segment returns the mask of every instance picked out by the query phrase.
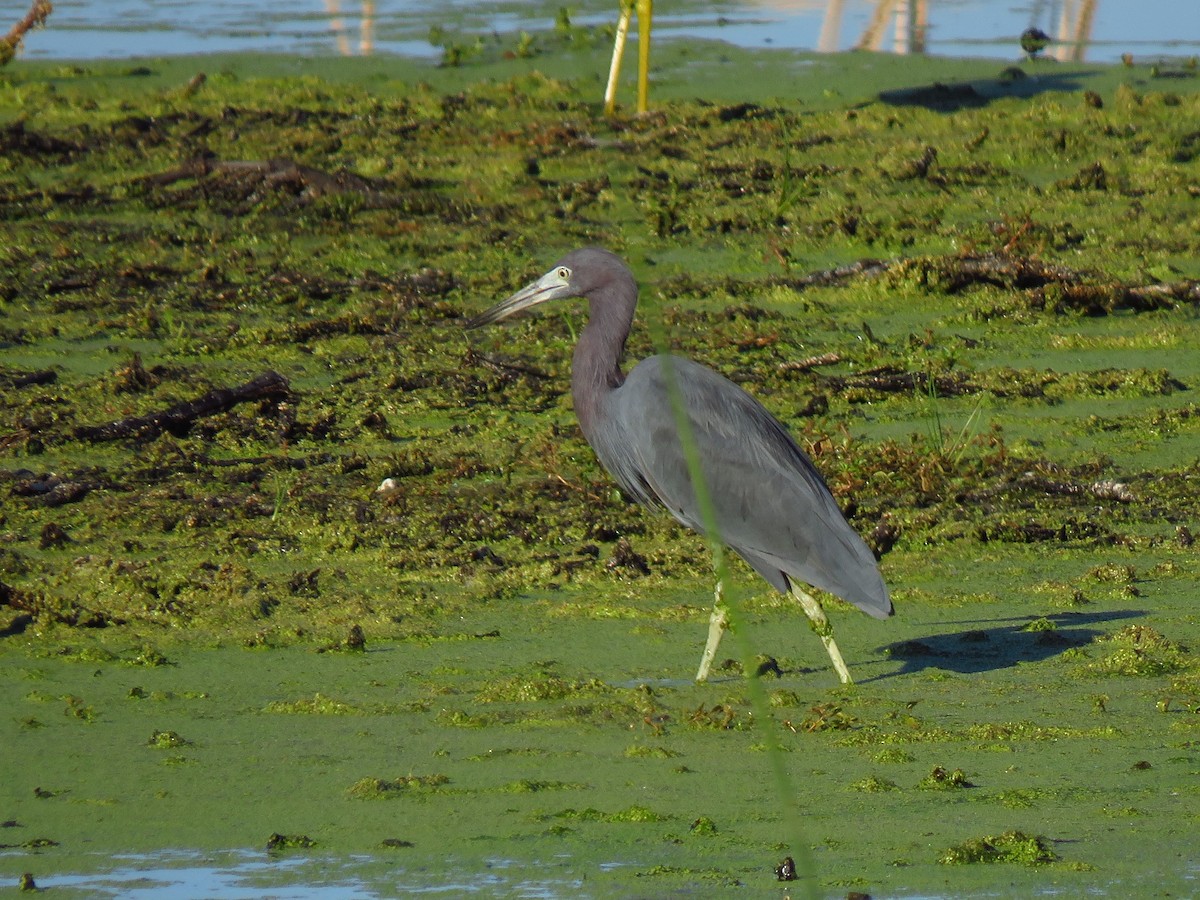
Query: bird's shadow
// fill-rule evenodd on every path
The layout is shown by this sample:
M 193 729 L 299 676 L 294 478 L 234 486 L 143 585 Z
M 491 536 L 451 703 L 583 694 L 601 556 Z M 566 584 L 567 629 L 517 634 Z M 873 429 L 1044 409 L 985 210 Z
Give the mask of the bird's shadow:
M 895 642 L 877 649 L 902 665 L 896 670 L 864 680 L 873 681 L 935 669 L 965 674 L 976 674 L 1010 667 L 1023 662 L 1038 662 L 1057 655 L 1068 649 L 1087 645 L 1104 632 L 1089 626 L 1146 615 L 1142 610 L 1116 610 L 1091 613 L 1066 612 L 1043 617 L 1056 627 L 1033 630 L 1029 618 L 998 620 L 1005 623 Z
M 1048 92 L 1071 92 L 1080 90 L 1084 85 L 1084 79 L 1092 77 L 1092 73 L 1078 71 L 1041 73 L 1027 76 L 1019 66 L 1012 66 L 1000 73 L 998 77 L 946 83 L 940 82 L 879 92 L 878 98 L 881 102 L 895 106 L 921 106 L 938 112 L 952 112 L 966 108 L 978 108 L 1000 99 L 1015 97 L 1027 98 Z

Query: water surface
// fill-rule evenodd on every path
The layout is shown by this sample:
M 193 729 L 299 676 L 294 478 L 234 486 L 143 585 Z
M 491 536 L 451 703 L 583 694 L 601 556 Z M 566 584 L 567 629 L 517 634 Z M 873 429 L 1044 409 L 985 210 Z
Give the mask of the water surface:
M 562 8 L 576 25 L 603 25 L 615 21 L 616 0 L 517 2 L 513 0 L 445 0 L 436 4 L 409 0 L 311 0 L 293 5 L 229 0 L 154 2 L 150 0 L 59 0 L 48 29 L 29 37 L 25 53 L 30 58 L 100 58 L 238 51 L 262 51 L 309 54 L 377 52 L 439 59 L 442 50 L 429 40 L 432 27 L 472 36 L 551 30 Z M 662 0 L 656 5 L 655 34 L 661 38 L 701 38 L 723 40 L 745 48 L 850 49 L 862 42 L 879 4 L 873 0 L 845 0 L 836 20 L 830 4 L 819 0 L 741 0 L 737 2 L 702 2 L 698 0 Z M 936 55 L 1002 58 L 1019 58 L 1018 35 L 1032 25 L 1058 37 L 1064 20 L 1073 36 L 1086 11 L 1084 0 L 1002 3 L 985 0 L 931 0 L 926 49 Z M 1171 0 L 1095 0 L 1083 59 L 1116 62 L 1126 53 L 1142 58 L 1200 53 L 1200 20 L 1180 22 L 1180 4 Z M 22 0 L 0 2 L 0 21 L 15 21 L 29 6 Z M 880 31 L 880 49 L 895 50 L 895 23 L 892 17 Z M 822 27 L 837 20 L 841 27 L 831 27 L 822 47 Z

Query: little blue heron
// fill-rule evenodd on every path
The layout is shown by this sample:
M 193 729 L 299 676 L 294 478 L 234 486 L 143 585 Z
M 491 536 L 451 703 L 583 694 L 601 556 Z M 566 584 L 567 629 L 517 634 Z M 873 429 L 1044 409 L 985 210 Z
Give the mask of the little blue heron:
M 618 256 L 601 248 L 583 248 L 567 254 L 546 274 L 465 325 L 470 329 L 498 322 L 536 305 L 563 298 L 587 298 L 590 315 L 573 352 L 572 401 L 583 433 L 603 466 L 627 494 L 649 507 L 664 507 L 681 523 L 702 534 L 706 527 L 677 430 L 669 379 L 674 375 L 721 539 L 774 587 L 797 598 L 827 650 L 843 684 L 852 682 L 820 603 L 798 586 L 803 582 L 842 597 L 869 615 L 883 619 L 894 610 L 872 553 L 846 521 L 818 470 L 775 417 L 738 385 L 709 368 L 685 358 L 660 354 L 643 360 L 626 375 L 619 368 L 637 303 L 637 285 L 631 271 Z M 705 681 L 728 621 L 719 580 L 707 643 L 696 681 Z

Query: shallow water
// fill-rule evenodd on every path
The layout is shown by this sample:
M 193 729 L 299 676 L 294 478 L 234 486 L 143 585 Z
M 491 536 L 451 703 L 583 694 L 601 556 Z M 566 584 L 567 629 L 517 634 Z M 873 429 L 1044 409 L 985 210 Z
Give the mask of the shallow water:
M 125 900 L 160 900 L 164 897 L 207 898 L 214 900 L 350 900 L 402 896 L 505 896 L 543 900 L 581 896 L 583 882 L 577 878 L 552 877 L 553 866 L 524 866 L 508 860 L 488 859 L 480 870 L 454 872 L 453 865 L 440 873 L 409 871 L 392 860 L 362 855 L 339 857 L 321 855 L 282 857 L 259 851 L 235 850 L 204 854 L 192 851 L 165 851 L 160 853 L 119 855 L 106 859 L 103 865 L 116 864 L 95 873 L 52 875 L 36 879 L 37 886 L 63 896 L 110 897 Z
M 47 31 L 32 35 L 25 44 L 28 58 L 88 58 L 255 51 L 314 54 L 375 52 L 437 59 L 443 51 L 430 43 L 430 28 L 439 27 L 463 36 L 548 31 L 563 2 L 515 2 L 511 0 L 455 0 L 433 4 L 410 0 L 325 0 L 309 0 L 304 4 L 269 4 L 232 0 L 153 2 L 149 0 L 59 0 Z M 845 2 L 836 39 L 828 47 L 819 47 L 828 4 L 768 0 L 659 2 L 655 17 L 656 37 L 719 39 L 744 48 L 850 49 L 860 41 L 871 20 L 876 4 L 867 0 Z M 960 0 L 948 3 L 934 1 L 931 5 L 927 50 L 935 55 L 1015 59 L 1021 56 L 1016 39 L 1023 30 L 1034 25 L 1055 36 L 1062 2 L 995 3 L 990 0 Z M 1180 20 L 1178 0 L 1098 0 L 1083 59 L 1116 62 L 1127 52 L 1140 59 L 1185 56 L 1200 52 L 1200 29 Z M 576 25 L 600 25 L 614 21 L 615 0 L 579 0 L 567 6 Z M 0 5 L 0 22 L 17 18 L 29 4 L 8 0 Z M 882 49 L 895 47 L 889 22 Z
M 36 879 L 37 887 L 63 897 L 118 898 L 122 900 L 161 900 L 165 897 L 217 900 L 373 900 L 395 897 L 508 897 L 523 900 L 579 900 L 616 895 L 589 885 L 586 875 L 553 876 L 556 869 L 570 871 L 571 859 L 562 856 L 546 864 L 530 865 L 503 859 L 486 860 L 483 869 L 438 873 L 411 871 L 382 858 L 362 855 L 347 857 L 323 856 L 280 858 L 246 849 L 204 854 L 180 850 L 110 857 L 103 871 L 85 874 L 58 874 Z M 976 898 L 1059 897 L 1074 895 L 1069 889 L 1030 886 L 1026 894 L 999 887 L 979 886 L 969 894 Z M 902 900 L 953 900 L 967 896 L 959 892 L 901 891 L 887 895 Z M 1114 884 L 1089 888 L 1087 897 L 1126 897 L 1135 886 Z M 628 862 L 599 863 L 598 875 L 629 866 Z M 1197 883 L 1200 868 L 1189 866 L 1180 884 Z M 788 896 L 784 884 L 777 890 L 769 890 L 752 896 Z

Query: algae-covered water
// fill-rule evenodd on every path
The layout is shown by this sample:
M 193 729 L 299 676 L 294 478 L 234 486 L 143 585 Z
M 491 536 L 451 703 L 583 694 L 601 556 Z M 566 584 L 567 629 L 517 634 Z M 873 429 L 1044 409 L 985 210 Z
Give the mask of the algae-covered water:
M 144 63 L 14 64 L 0 71 L 0 710 L 0 882 L 13 893 L 23 872 L 60 895 L 391 896 L 420 892 L 506 896 L 1188 896 L 1196 893 L 1200 696 L 1197 606 L 1200 149 L 1191 70 L 800 56 L 681 46 L 657 56 L 652 113 L 604 119 L 598 107 L 604 41 L 582 28 L 548 38 L 534 58 L 500 52 L 450 68 L 382 60 L 205 57 Z M 732 575 L 743 641 L 708 685 L 692 684 L 711 603 L 711 560 L 704 542 L 620 496 L 577 433 L 566 382 L 581 311 L 567 307 L 485 333 L 463 333 L 462 322 L 584 243 L 607 244 L 630 261 L 644 292 L 630 357 L 650 353 L 655 332 L 751 389 L 797 434 L 880 559 L 898 614 L 880 623 L 830 599 L 830 613 L 857 685 L 841 688 L 798 611 L 738 565 Z M 751 702 L 747 665 L 759 667 L 771 729 Z M 776 880 L 785 857 L 797 860 L 798 882 Z

